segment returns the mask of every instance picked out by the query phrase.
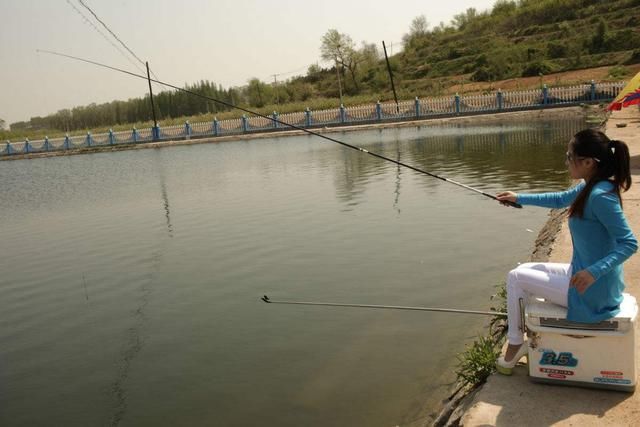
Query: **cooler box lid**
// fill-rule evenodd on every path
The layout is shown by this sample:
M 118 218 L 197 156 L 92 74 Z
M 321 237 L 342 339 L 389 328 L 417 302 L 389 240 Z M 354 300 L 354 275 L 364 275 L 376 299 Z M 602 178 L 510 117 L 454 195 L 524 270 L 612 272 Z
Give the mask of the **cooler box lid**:
M 623 301 L 620 306 L 620 312 L 614 318 L 608 319 L 598 323 L 583 323 L 567 321 L 566 318 L 567 308 L 554 304 L 533 299 L 527 305 L 525 313 L 528 326 L 535 330 L 540 327 L 545 328 L 575 329 L 589 331 L 626 331 L 630 329 L 631 323 L 635 321 L 638 311 L 636 300 L 632 295 L 623 292 Z

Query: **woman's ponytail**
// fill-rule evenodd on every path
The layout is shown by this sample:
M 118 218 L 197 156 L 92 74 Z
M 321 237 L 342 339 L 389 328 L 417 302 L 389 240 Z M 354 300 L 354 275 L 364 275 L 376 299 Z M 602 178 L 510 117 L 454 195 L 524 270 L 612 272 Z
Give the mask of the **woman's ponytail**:
M 622 141 L 616 140 L 611 140 L 608 147 L 613 159 L 613 166 L 614 170 L 613 172 L 614 182 L 619 189 L 626 191 L 631 187 L 632 181 L 630 170 L 630 156 L 627 144 Z

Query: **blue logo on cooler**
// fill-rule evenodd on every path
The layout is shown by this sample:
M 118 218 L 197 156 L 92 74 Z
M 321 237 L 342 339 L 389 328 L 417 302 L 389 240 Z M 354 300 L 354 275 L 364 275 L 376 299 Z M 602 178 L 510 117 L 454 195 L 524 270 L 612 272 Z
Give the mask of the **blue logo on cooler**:
M 576 367 L 578 363 L 578 359 L 574 358 L 571 352 L 562 352 L 557 355 L 554 351 L 547 350 L 544 351 L 539 363 L 542 365 L 563 366 L 570 367 Z

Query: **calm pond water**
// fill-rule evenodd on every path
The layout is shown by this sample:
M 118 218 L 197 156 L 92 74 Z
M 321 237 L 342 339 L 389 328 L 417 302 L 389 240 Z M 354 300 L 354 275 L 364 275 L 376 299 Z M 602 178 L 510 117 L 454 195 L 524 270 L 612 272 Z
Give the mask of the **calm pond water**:
M 469 315 L 262 304 L 260 296 L 283 299 L 461 308 L 487 310 L 491 305 L 490 296 L 512 266 L 526 259 L 548 212 L 539 208 L 509 209 L 477 194 L 314 137 L 296 136 L 0 163 L 0 425 L 131 426 L 188 425 L 245 426 L 390 426 L 427 420 L 437 408 L 454 378 L 455 357 L 483 328 L 487 319 Z M 569 182 L 564 165 L 565 142 L 585 124 L 572 118 L 560 121 L 478 126 L 435 126 L 332 134 L 339 139 L 493 193 L 503 189 L 540 191 L 564 189 Z

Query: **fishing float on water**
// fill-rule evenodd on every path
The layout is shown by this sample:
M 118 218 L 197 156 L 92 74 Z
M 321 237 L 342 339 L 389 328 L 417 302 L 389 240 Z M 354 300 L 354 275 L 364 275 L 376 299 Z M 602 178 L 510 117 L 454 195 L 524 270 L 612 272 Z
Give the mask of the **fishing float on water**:
M 66 54 L 53 51 L 37 49 L 36 52 L 54 55 L 90 64 L 125 74 L 152 82 L 220 104 L 235 109 L 263 118 L 267 119 L 271 121 L 341 145 L 412 170 L 460 187 L 477 193 L 489 198 L 500 202 L 501 204 L 521 209 L 522 205 L 516 202 L 504 201 L 499 201 L 496 196 L 462 183 L 453 180 L 404 163 L 347 143 L 293 124 L 288 123 L 280 120 L 236 105 L 228 102 L 197 93 L 168 83 L 126 70 L 98 62 Z

